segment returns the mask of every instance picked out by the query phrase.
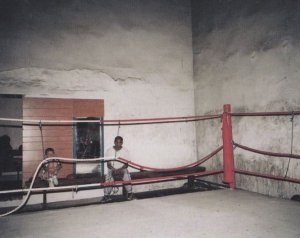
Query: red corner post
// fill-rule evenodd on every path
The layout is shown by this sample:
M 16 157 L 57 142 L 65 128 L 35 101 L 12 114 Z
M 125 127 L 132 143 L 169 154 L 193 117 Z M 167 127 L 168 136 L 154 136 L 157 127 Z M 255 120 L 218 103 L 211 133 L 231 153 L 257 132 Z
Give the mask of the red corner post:
M 223 141 L 223 159 L 224 173 L 224 177 L 223 182 L 229 184 L 230 189 L 235 189 L 236 186 L 235 181 L 234 167 L 233 146 L 232 132 L 231 113 L 230 115 L 231 109 L 231 108 L 230 104 L 225 104 L 223 107 L 222 123 Z

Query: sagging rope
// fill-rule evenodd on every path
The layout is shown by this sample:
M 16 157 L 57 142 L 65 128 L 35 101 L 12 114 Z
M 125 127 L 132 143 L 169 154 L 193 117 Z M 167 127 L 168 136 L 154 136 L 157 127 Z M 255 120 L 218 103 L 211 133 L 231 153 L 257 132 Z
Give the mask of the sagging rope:
M 183 166 L 168 168 L 157 168 L 146 166 L 141 165 L 125 159 L 123 158 L 117 158 L 116 160 L 125 164 L 127 164 L 131 167 L 142 171 L 159 172 L 165 172 L 178 171 L 186 169 L 195 167 L 203 163 L 215 155 L 224 148 L 221 146 L 206 156 L 199 160 L 190 164 L 185 165 Z
M 146 166 L 141 165 L 125 159 L 123 158 L 118 158 L 119 161 L 129 165 L 129 166 L 142 171 L 161 172 L 176 171 L 185 169 L 195 167 L 203 163 L 215 155 L 224 148 L 221 146 L 206 156 L 199 160 L 190 164 L 184 165 L 184 166 L 169 168 L 157 168 Z
M 67 189 L 72 189 L 72 191 L 76 190 L 76 192 L 81 188 L 90 188 L 102 186 L 104 187 L 107 186 L 120 186 L 124 184 L 132 183 L 139 184 L 149 183 L 159 181 L 168 181 L 173 180 L 184 179 L 189 176 L 207 176 L 212 175 L 219 174 L 224 172 L 222 168 L 218 170 L 214 170 L 201 172 L 196 172 L 184 174 L 171 175 L 167 176 L 163 176 L 151 178 L 145 178 L 126 181 L 117 181 L 101 183 L 80 185 L 68 186 L 57 187 L 41 188 L 32 188 L 32 185 L 29 189 L 19 190 L 12 190 L 8 192 L 11 192 L 16 193 L 23 192 L 27 191 L 28 192 L 25 199 L 23 201 L 20 205 L 13 210 L 9 212 L 2 214 L 0 214 L 0 218 L 11 214 L 17 211 L 23 207 L 27 202 L 30 194 L 33 190 L 34 192 L 43 191 L 63 191 Z M 0 194 L 4 192 L 0 192 L 0 193 Z
M 211 119 L 216 119 L 221 118 L 222 114 L 214 114 L 212 115 L 207 115 L 189 116 L 173 117 L 155 118 L 133 119 L 111 120 L 103 120 L 99 125 L 108 126 L 132 125 L 158 124 L 167 123 L 191 122 L 192 122 Z M 24 126 L 25 125 L 39 125 L 39 123 L 43 123 L 44 126 L 73 126 L 73 123 L 92 123 L 99 122 L 99 120 L 33 120 L 27 119 L 5 118 L 0 118 L 0 121 L 7 121 L 22 122 Z
M 107 157 L 90 159 L 75 159 L 55 157 L 47 158 L 40 162 L 35 172 L 30 185 L 27 193 L 21 204 L 15 208 L 11 211 L 3 214 L 0 214 L 0 218 L 11 214 L 17 211 L 23 207 L 27 202 L 31 193 L 32 192 L 34 183 L 39 171 L 43 165 L 52 161 L 71 162 L 93 162 L 104 161 L 108 162 L 109 161 L 118 161 L 122 163 L 126 163 L 130 166 L 141 170 L 153 171 L 154 172 L 163 171 L 161 172 L 180 170 L 197 166 L 203 163 L 219 152 L 219 151 L 223 149 L 223 146 L 221 146 L 208 155 L 197 161 L 193 163 L 183 166 L 172 168 L 156 168 L 145 166 L 140 165 L 136 163 L 129 161 L 123 158 L 119 158 L 115 159 L 111 157 Z M 118 183 L 114 182 L 107 182 L 109 183 L 105 183 L 102 185 L 108 186 L 112 186 Z M 174 178 L 174 176 L 169 176 L 170 178 Z M 167 180 L 169 178 L 165 177 L 163 177 Z M 129 181 L 125 181 L 125 183 L 131 182 Z M 175 176 L 180 177 L 180 174 Z M 221 171 L 217 171 L 218 174 Z M 24 190 L 19 190 L 22 191 Z
M 35 172 L 30 185 L 27 193 L 21 204 L 12 210 L 6 213 L 2 214 L 0 214 L 0 217 L 3 217 L 11 214 L 17 211 L 23 207 L 27 202 L 32 191 L 33 185 L 37 176 L 39 171 L 43 165 L 49 162 L 59 160 L 63 162 L 71 162 L 75 161 L 80 162 L 95 162 L 103 160 L 104 158 L 86 159 L 73 159 L 63 158 L 53 157 L 51 158 L 47 158 L 40 162 Z M 113 158 L 108 158 L 111 159 Z

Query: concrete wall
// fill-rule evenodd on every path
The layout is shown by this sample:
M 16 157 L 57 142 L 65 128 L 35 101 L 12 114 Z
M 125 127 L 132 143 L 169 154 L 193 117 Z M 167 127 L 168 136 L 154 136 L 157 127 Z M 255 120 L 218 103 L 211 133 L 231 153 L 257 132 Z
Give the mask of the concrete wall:
M 300 5 L 299 1 L 284 0 L 256 1 L 222 0 L 182 1 L 178 0 L 154 1 L 141 0 L 131 1 L 104 0 L 94 1 L 20 1 L 2 0 L 0 10 L 0 93 L 17 94 L 34 97 L 89 98 L 100 98 L 105 100 L 105 119 L 115 119 L 191 115 L 195 114 L 221 113 L 223 104 L 230 103 L 234 112 L 300 110 L 299 83 L 299 71 Z M 150 125 L 120 128 L 119 133 L 125 138 L 125 144 L 131 152 L 132 160 L 150 166 L 168 167 L 191 162 L 204 156 L 221 144 L 221 124 L 219 119 L 190 123 Z M 256 148 L 278 152 L 291 152 L 291 126 L 290 117 L 256 118 L 234 118 L 234 141 Z M 299 178 L 300 164 L 293 158 L 288 166 L 288 159 L 269 158 L 235 149 L 236 166 L 251 170 Z M 298 185 L 242 176 L 237 176 L 237 186 L 275 196 L 289 197 L 300 192 Z M 297 115 L 294 122 L 293 153 L 300 153 L 300 119 Z M 118 132 L 117 127 L 105 127 L 105 147 L 110 146 L 114 137 Z M 221 154 L 212 159 L 207 165 L 215 168 L 222 167 Z
M 83 98 L 104 99 L 105 107 L 105 119 L 118 119 L 194 115 L 193 61 L 192 48 L 191 12 L 190 1 L 171 0 L 163 1 L 130 0 L 126 1 L 109 0 L 89 1 L 32 1 L 1 1 L 0 42 L 0 94 L 20 94 L 32 97 Z M 131 159 L 138 163 L 156 167 L 166 167 L 186 164 L 196 160 L 195 127 L 194 123 L 169 124 L 120 127 L 119 134 L 125 138 L 124 144 L 131 152 Z M 111 146 L 118 131 L 118 127 L 105 127 L 105 148 Z
M 244 1 L 234 0 L 208 0 L 200 1 L 192 0 L 192 7 L 194 66 L 195 98 L 196 114 L 221 112 L 223 104 L 230 103 L 233 112 L 278 111 L 285 111 L 300 110 L 300 99 L 299 95 L 300 85 L 299 73 L 300 69 L 300 2 L 287 0 Z M 292 124 L 289 117 L 251 117 L 233 118 L 233 125 L 234 141 L 259 149 L 276 152 L 289 153 L 291 149 Z M 288 159 L 274 158 L 255 154 L 235 149 L 235 163 L 236 167 L 253 171 L 269 173 L 281 176 L 300 177 L 300 162 L 292 158 L 288 168 Z M 289 197 L 300 193 L 299 185 L 245 176 L 237 176 L 237 186 L 245 189 L 275 196 Z M 221 143 L 220 136 L 220 121 L 197 124 L 197 146 L 199 155 L 214 148 Z M 293 153 L 300 154 L 300 117 L 296 115 L 294 123 Z M 217 158 L 211 165 L 223 166 L 221 160 Z

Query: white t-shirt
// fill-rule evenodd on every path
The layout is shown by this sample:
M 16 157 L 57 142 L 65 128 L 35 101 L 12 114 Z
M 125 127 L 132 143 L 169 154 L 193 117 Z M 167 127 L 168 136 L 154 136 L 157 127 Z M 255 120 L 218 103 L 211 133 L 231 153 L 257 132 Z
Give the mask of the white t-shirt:
M 106 153 L 106 157 L 112 157 L 116 158 L 120 157 L 125 159 L 128 160 L 129 160 L 129 151 L 125 148 L 123 147 L 119 150 L 117 151 L 113 148 L 115 147 L 112 147 L 108 149 Z M 117 169 L 121 168 L 124 164 L 117 161 L 112 161 L 111 163 L 114 168 Z

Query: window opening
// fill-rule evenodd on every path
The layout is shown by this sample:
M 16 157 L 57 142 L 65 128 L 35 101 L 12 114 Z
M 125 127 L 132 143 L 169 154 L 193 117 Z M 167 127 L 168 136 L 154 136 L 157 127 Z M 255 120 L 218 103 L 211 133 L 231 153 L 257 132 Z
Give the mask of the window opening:
M 74 130 L 73 143 L 74 143 L 73 150 L 74 158 L 80 159 L 97 158 L 104 156 L 103 141 L 103 123 L 102 125 L 103 118 L 87 117 L 83 118 L 73 118 L 77 121 L 84 120 L 98 120 L 94 122 L 76 122 L 74 126 Z M 98 167 L 98 172 L 103 175 L 104 172 L 103 165 L 99 164 Z M 79 162 L 74 168 L 76 174 L 76 168 Z

